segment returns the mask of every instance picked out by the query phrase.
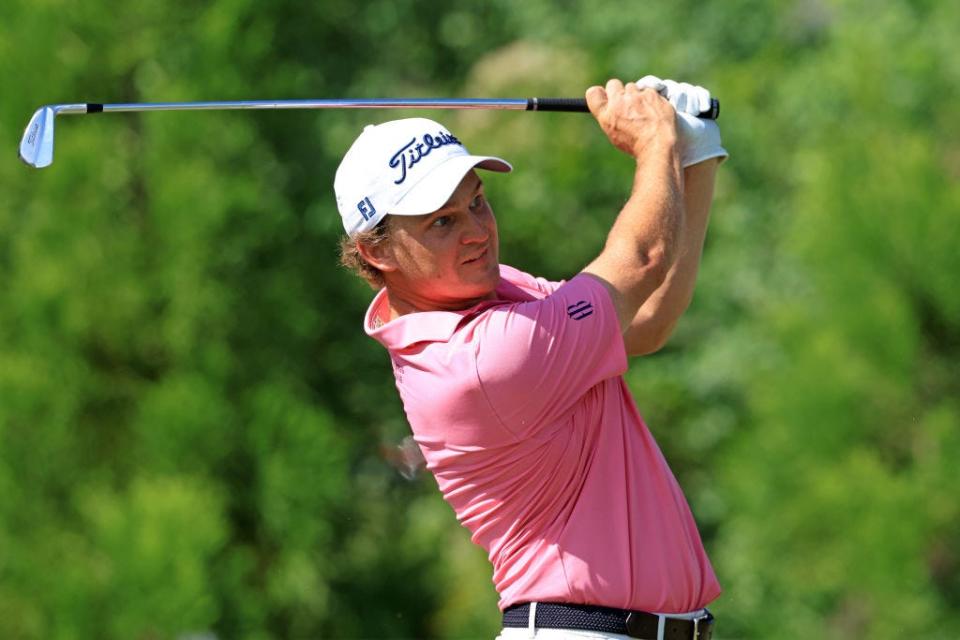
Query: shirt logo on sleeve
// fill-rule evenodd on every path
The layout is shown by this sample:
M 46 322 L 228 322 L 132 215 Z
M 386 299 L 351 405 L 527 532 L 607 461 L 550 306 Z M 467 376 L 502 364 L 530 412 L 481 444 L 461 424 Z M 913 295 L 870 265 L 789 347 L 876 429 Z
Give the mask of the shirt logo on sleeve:
M 574 320 L 581 320 L 593 314 L 593 304 L 582 300 L 568 306 L 567 309 L 568 316 Z

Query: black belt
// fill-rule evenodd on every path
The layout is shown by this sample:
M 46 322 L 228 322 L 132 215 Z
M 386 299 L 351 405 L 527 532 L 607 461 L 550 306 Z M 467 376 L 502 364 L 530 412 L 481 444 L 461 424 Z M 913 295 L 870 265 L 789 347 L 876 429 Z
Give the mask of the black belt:
M 606 632 L 651 640 L 657 640 L 660 616 L 648 612 L 627 610 L 591 605 L 539 602 L 536 608 L 534 626 L 540 628 L 556 628 Z M 666 617 L 664 621 L 664 640 L 711 640 L 714 617 L 706 609 L 704 616 L 693 620 Z M 529 623 L 529 602 L 508 607 L 503 613 L 503 627 L 527 627 Z

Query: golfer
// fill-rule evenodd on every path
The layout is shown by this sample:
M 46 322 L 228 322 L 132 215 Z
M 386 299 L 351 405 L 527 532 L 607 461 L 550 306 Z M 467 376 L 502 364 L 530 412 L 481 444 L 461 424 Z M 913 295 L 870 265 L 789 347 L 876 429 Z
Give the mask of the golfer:
M 703 88 L 648 76 L 627 86 L 615 79 L 586 91 L 589 109 L 612 144 L 633 158 L 636 166 L 630 198 L 617 216 L 600 255 L 567 282 L 551 282 L 498 263 L 498 227 L 478 170 L 507 173 L 512 167 L 501 158 L 470 155 L 460 140 L 439 123 L 417 117 L 366 127 L 345 155 L 334 179 L 338 206 L 347 235 L 342 244 L 342 260 L 379 290 L 365 315 L 364 330 L 389 350 L 397 385 L 414 437 L 447 502 L 489 557 L 503 615 L 502 638 L 710 638 L 713 621 L 705 607 L 721 592 L 683 493 L 642 419 L 623 379 L 629 356 L 649 354 L 662 346 L 691 299 L 707 223 L 717 165 L 726 157 L 716 124 L 690 115 L 706 109 L 711 95 Z

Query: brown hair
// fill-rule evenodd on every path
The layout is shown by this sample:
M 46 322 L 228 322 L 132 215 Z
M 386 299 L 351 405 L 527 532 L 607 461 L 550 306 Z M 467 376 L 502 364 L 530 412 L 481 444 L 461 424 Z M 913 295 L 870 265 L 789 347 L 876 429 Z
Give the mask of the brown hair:
M 366 261 L 358 250 L 357 245 L 376 246 L 389 242 L 390 234 L 389 216 L 385 216 L 373 229 L 356 233 L 352 236 L 342 236 L 340 243 L 340 264 L 363 278 L 375 291 L 381 288 L 386 284 L 381 271 Z

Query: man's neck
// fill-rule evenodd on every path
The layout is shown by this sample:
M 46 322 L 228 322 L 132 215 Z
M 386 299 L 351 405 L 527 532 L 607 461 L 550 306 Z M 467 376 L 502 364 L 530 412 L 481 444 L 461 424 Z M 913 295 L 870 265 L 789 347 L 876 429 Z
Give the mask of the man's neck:
M 381 318 L 384 323 L 407 314 L 429 311 L 459 311 L 471 308 L 481 302 L 495 299 L 497 294 L 493 290 L 487 295 L 475 298 L 458 299 L 427 299 L 416 296 L 406 295 L 402 292 L 387 287 L 387 304 L 386 309 L 389 314 L 389 318 Z

